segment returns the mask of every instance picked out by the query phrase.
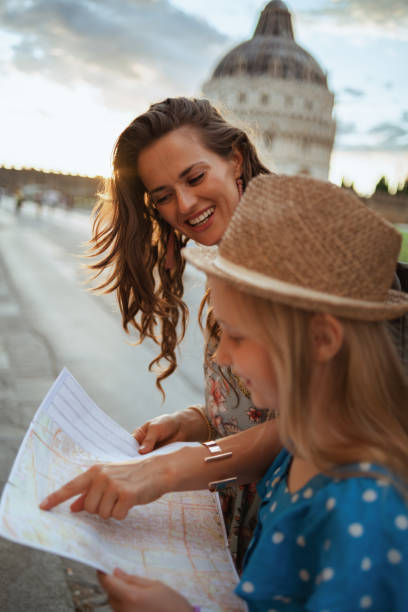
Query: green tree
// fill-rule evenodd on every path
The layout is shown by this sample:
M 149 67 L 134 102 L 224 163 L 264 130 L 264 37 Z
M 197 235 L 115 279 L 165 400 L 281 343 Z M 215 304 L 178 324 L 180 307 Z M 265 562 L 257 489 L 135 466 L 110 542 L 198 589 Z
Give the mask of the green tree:
M 389 193 L 389 187 L 388 182 L 385 176 L 382 176 L 376 185 L 375 189 L 375 193 L 381 192 L 384 193 Z
M 354 184 L 354 182 L 350 182 L 346 179 L 343 176 L 341 184 L 342 189 L 343 188 L 350 189 L 354 191 L 355 191 Z
M 398 187 L 398 189 L 397 194 L 401 194 L 408 195 L 408 177 L 403 184 Z

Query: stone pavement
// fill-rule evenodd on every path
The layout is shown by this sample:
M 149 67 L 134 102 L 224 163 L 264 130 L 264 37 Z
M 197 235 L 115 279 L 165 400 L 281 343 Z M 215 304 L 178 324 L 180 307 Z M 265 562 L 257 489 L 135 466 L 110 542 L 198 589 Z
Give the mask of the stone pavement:
M 25 432 L 35 412 L 60 369 L 51 348 L 44 337 L 30 325 L 29 304 L 24 303 L 23 296 L 18 295 L 0 254 L 0 484 L 2 490 Z M 60 557 L 15 544 L 0 537 L 0 611 L 5 612 L 25 612 L 36 611 L 47 612 L 90 611 L 105 612 L 111 609 L 106 603 L 106 598 L 99 588 L 93 569 Z

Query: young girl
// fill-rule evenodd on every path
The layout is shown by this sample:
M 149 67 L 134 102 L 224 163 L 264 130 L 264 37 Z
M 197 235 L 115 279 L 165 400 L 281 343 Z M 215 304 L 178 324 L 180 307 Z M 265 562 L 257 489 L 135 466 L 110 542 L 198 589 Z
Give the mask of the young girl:
M 256 531 L 245 559 L 243 572 L 236 592 L 248 603 L 249 611 L 326 611 L 387 610 L 402 612 L 408 610 L 408 488 L 408 381 L 384 322 L 408 311 L 408 296 L 390 289 L 402 238 L 394 228 L 364 206 L 354 194 L 327 183 L 304 177 L 269 176 L 253 178 L 234 214 L 218 250 L 202 248 L 185 250 L 186 258 L 208 274 L 215 314 L 222 330 L 217 359 L 240 376 L 251 392 L 255 406 L 275 411 L 283 449 L 268 465 L 261 458 L 268 456 L 266 434 L 253 439 L 254 444 L 234 450 L 232 457 L 205 464 L 208 447 L 183 449 L 172 455 L 151 459 L 148 464 L 127 466 L 126 506 L 145 503 L 170 490 L 202 489 L 208 482 L 237 476 L 238 484 L 262 477 L 257 486 L 262 499 Z M 161 583 L 115 571 L 114 576 L 100 576 L 114 610 L 187 611 L 194 609 L 182 596 Z M 82 492 L 76 507 L 102 508 L 126 468 L 107 465 L 80 476 L 48 501 L 47 507 Z M 218 442 L 223 452 L 232 449 L 230 436 Z M 123 490 L 116 490 L 123 511 Z M 113 503 L 111 514 L 118 517 Z
M 349 610 L 404 611 L 408 609 L 408 507 L 408 382 L 383 321 L 408 311 L 408 296 L 389 290 L 400 246 L 400 235 L 362 204 L 357 197 L 329 184 L 306 178 L 269 176 L 254 178 L 234 215 L 217 255 L 202 249 L 188 250 L 185 257 L 209 274 L 215 313 L 223 332 L 217 355 L 219 363 L 231 366 L 245 381 L 257 406 L 278 410 L 279 430 L 284 448 L 257 485 L 262 501 L 257 529 L 245 560 L 245 565 L 237 593 L 247 601 L 250 610 Z M 121 586 L 135 595 L 143 590 L 127 576 L 101 578 L 108 592 Z

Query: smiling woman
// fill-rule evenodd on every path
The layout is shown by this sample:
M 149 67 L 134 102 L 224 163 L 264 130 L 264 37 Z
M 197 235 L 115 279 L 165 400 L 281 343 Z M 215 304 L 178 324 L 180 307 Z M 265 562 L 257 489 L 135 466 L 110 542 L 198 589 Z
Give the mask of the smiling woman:
M 261 163 L 253 146 L 244 132 L 227 123 L 206 99 L 172 98 L 151 106 L 149 110 L 135 119 L 121 134 L 116 143 L 113 157 L 114 173 L 96 210 L 91 255 L 101 258 L 90 266 L 96 273 L 109 272 L 98 289 L 116 292 L 125 330 L 132 326 L 136 329 L 140 339 L 151 338 L 159 345 L 160 351 L 150 368 L 164 360 L 168 365 L 158 373 L 157 384 L 161 390 L 161 382 L 177 368 L 176 349 L 184 334 L 189 309 L 183 300 L 183 276 L 185 263 L 180 251 L 191 238 L 205 246 L 216 245 L 221 239 L 244 190 L 252 177 L 270 172 Z M 268 410 L 255 410 L 245 384 L 227 368 L 218 368 L 214 359 L 219 337 L 219 330 L 210 313 L 207 322 L 208 341 L 204 363 L 206 379 L 206 406 L 192 407 L 148 421 L 134 432 L 142 453 L 149 452 L 156 446 L 179 440 L 204 441 L 240 432 L 263 422 Z M 250 485 L 239 489 L 231 487 L 223 492 L 223 506 L 232 554 L 239 566 L 255 525 L 257 505 L 255 487 Z
M 113 158 L 114 173 L 107 185 L 106 192 L 96 208 L 94 230 L 90 255 L 103 257 L 89 267 L 97 272 L 108 271 L 109 275 L 98 288 L 107 291 L 116 291 L 121 311 L 124 329 L 134 325 L 142 340 L 148 336 L 161 345 L 161 353 L 152 363 L 157 365 L 162 358 L 170 364 L 158 377 L 158 383 L 175 370 L 177 365 L 174 351 L 178 342 L 177 326 L 181 324 L 180 337 L 184 334 L 188 307 L 182 302 L 183 290 L 182 276 L 185 265 L 180 252 L 191 237 L 205 245 L 217 244 L 221 238 L 243 191 L 251 178 L 257 174 L 270 172 L 261 163 L 245 132 L 228 124 L 206 99 L 169 98 L 163 102 L 152 105 L 148 111 L 134 120 L 120 135 L 115 146 Z M 157 320 L 160 320 L 161 334 L 156 331 Z
M 231 217 L 239 196 L 236 183 L 242 173 L 242 154 L 235 146 L 227 159 L 223 159 L 203 146 L 199 132 L 194 127 L 186 126 L 175 130 L 160 138 L 140 153 L 138 161 L 138 169 L 139 175 L 148 192 L 150 201 L 167 223 L 186 237 L 198 240 L 201 244 L 212 245 L 219 242 Z

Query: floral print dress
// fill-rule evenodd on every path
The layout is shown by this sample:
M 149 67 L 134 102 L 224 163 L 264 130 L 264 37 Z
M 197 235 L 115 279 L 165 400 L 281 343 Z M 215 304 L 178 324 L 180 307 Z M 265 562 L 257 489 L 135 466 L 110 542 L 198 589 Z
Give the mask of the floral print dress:
M 210 342 L 207 346 L 204 364 L 205 382 L 205 397 L 206 401 L 205 413 L 211 425 L 213 438 L 219 438 L 238 433 L 266 420 L 268 413 L 268 409 L 258 409 L 253 405 L 248 391 L 239 378 L 232 373 L 228 368 L 219 368 L 214 359 L 216 343 Z M 257 523 L 257 516 L 260 500 L 256 488 L 256 483 L 243 486 L 231 486 L 220 491 L 220 497 L 231 553 L 238 571 L 241 571 L 243 558 Z

